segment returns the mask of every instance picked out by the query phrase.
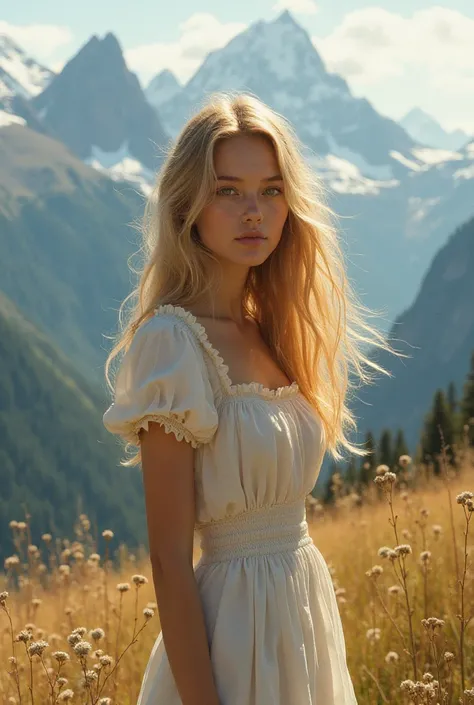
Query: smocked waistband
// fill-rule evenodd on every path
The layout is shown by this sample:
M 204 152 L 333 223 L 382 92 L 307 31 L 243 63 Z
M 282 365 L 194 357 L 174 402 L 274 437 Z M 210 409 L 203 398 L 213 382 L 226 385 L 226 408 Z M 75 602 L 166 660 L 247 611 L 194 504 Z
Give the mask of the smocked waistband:
M 312 542 L 308 529 L 305 511 L 305 500 L 299 500 L 290 504 L 275 505 L 255 510 L 249 510 L 232 518 L 200 525 L 198 529 L 202 554 L 199 564 L 204 564 L 229 560 L 236 557 L 242 557 L 264 555 L 282 552 L 294 551 Z

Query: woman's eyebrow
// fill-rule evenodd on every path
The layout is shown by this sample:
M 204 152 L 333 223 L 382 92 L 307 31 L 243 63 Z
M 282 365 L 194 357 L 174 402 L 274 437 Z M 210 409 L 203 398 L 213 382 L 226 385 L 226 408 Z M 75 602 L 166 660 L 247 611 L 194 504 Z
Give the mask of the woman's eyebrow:
M 218 176 L 217 177 L 218 180 L 222 180 L 238 182 L 242 182 L 244 179 L 241 178 L 236 176 L 222 175 Z M 270 177 L 263 178 L 262 181 L 283 181 L 282 175 L 278 174 L 277 174 Z

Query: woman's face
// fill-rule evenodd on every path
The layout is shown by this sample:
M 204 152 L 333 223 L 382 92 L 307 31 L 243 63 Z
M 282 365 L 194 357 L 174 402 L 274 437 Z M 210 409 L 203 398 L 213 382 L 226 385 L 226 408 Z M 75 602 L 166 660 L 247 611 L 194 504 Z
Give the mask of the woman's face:
M 214 152 L 214 165 L 217 177 L 214 198 L 202 211 L 195 222 L 202 242 L 210 249 L 219 260 L 251 267 L 263 263 L 278 245 L 289 212 L 284 192 L 284 186 L 273 146 L 269 140 L 259 135 L 237 135 L 217 142 Z M 247 231 L 253 231 L 261 237 L 248 240 L 238 239 Z

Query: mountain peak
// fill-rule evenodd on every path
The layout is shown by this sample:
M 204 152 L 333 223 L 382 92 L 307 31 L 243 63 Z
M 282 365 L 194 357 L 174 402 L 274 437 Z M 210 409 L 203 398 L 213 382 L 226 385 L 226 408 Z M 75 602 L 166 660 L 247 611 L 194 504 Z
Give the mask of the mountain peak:
M 147 101 L 136 75 L 128 69 L 119 42 L 111 32 L 101 39 L 94 35 L 65 66 L 44 92 L 35 99 L 34 104 L 42 116 L 44 123 L 54 129 L 56 135 L 80 158 L 88 160 L 95 151 L 116 155 L 125 151 L 151 169 L 155 169 L 157 165 L 155 153 L 149 144 L 164 145 L 168 139 L 158 117 Z
M 27 100 L 41 92 L 52 79 L 54 73 L 27 54 L 12 37 L 4 33 L 0 33 L 0 81 L 4 87 L 0 89 L 0 94 L 3 99 L 8 95 L 20 97 Z
M 286 9 L 272 22 L 275 24 L 279 24 L 294 25 L 300 27 L 300 26 L 288 9 Z
M 157 108 L 168 100 L 176 96 L 183 88 L 172 71 L 167 68 L 163 70 L 152 79 L 145 90 L 145 94 L 148 101 L 151 105 Z

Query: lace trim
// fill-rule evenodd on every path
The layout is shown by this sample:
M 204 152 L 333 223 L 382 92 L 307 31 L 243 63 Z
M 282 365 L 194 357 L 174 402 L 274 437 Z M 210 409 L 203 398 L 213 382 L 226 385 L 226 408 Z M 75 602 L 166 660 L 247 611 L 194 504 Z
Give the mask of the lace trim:
M 299 394 L 299 387 L 297 382 L 293 382 L 289 385 L 279 387 L 275 389 L 271 389 L 258 382 L 239 383 L 233 384 L 229 376 L 229 367 L 225 363 L 219 352 L 214 348 L 209 339 L 205 328 L 192 313 L 180 306 L 169 304 L 162 304 L 155 309 L 155 315 L 160 314 L 169 314 L 174 315 L 183 320 L 191 329 L 203 346 L 214 362 L 217 371 L 226 393 L 230 396 L 253 395 L 259 396 L 268 399 L 285 398 Z
M 156 422 L 163 426 L 166 433 L 173 433 L 176 437 L 178 441 L 185 440 L 191 444 L 193 448 L 198 448 L 202 443 L 190 431 L 174 418 L 160 414 L 151 414 L 142 418 L 136 423 L 133 426 L 130 433 L 132 444 L 138 447 L 140 446 L 139 431 L 143 427 L 147 432 L 149 429 L 149 421 Z

